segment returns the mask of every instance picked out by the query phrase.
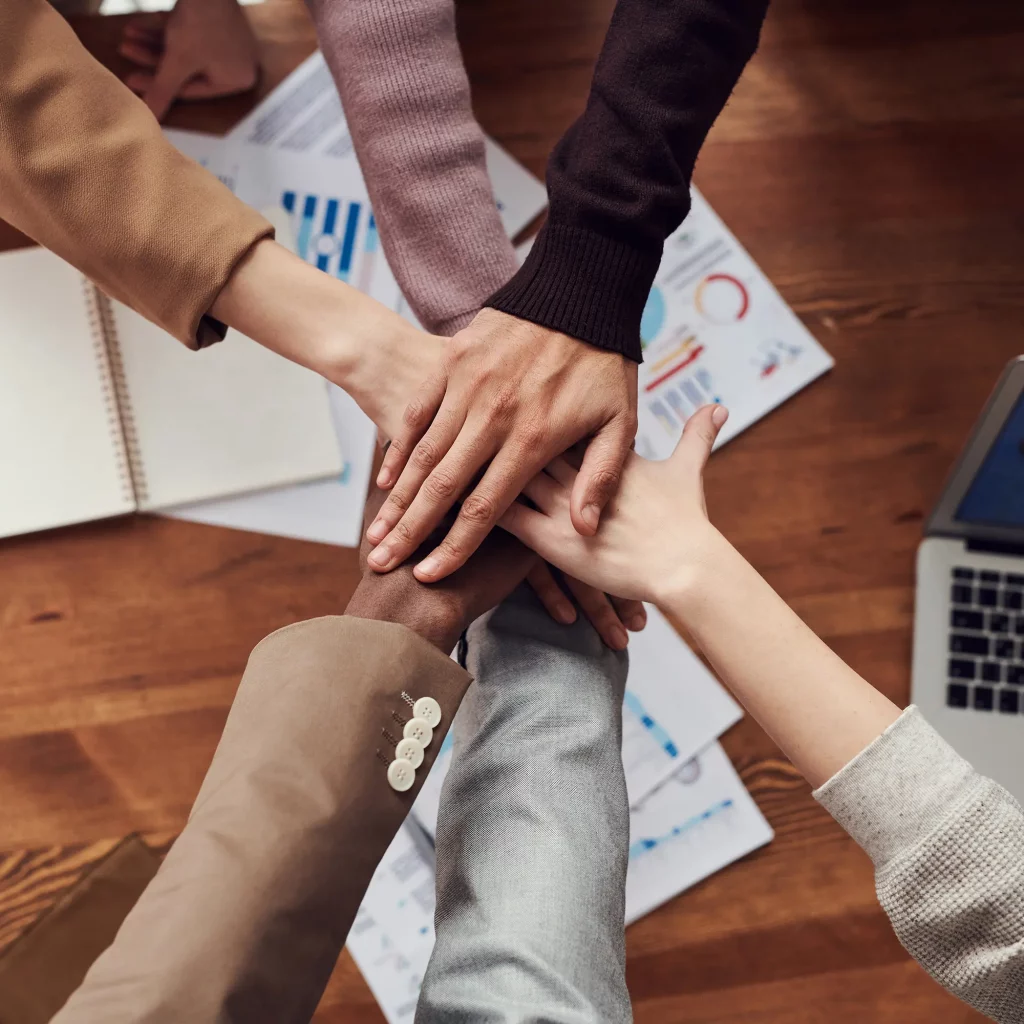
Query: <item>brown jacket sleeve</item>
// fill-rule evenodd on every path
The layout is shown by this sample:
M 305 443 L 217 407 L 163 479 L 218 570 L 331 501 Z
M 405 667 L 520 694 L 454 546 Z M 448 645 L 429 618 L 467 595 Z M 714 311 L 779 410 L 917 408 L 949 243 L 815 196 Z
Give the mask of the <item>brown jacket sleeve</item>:
M 376 866 L 403 821 L 471 679 L 464 670 L 410 630 L 396 624 L 346 617 L 326 617 L 286 627 L 263 640 L 252 653 L 219 745 L 183 833 L 117 936 L 51 1024 L 298 1024 L 311 1018 Z M 391 756 L 393 750 L 381 731 L 402 735 L 394 716 L 411 717 L 403 691 L 412 697 L 433 696 L 443 712 L 413 788 L 401 794 L 390 787 L 377 748 Z
M 269 222 L 239 200 L 211 174 L 178 152 L 163 136 L 153 115 L 121 82 L 88 54 L 66 22 L 45 0 L 1 0 L 0 5 L 0 216 L 75 266 L 105 290 L 195 349 L 216 339 L 204 315 L 238 263 L 256 241 L 273 233 Z

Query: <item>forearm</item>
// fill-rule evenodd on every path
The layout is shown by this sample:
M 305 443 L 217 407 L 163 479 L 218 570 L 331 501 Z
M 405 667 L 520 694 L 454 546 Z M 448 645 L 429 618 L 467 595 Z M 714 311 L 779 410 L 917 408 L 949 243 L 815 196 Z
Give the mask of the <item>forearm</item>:
M 899 716 L 899 708 L 840 660 L 797 616 L 750 565 L 718 532 L 708 525 L 695 566 L 676 579 L 669 579 L 658 603 L 688 629 L 721 678 L 814 787 L 822 784 L 865 748 Z
M 312 1016 L 373 872 L 406 815 L 469 683 L 469 676 L 441 651 L 402 625 L 345 616 L 322 618 L 285 627 L 261 642 L 251 656 L 213 760 L 185 828 L 117 936 L 55 1020 L 55 1024 L 115 1024 L 232 1021 L 260 1024 L 301 1024 Z M 441 707 L 441 720 L 413 788 L 401 793 L 391 788 L 377 750 L 394 755 L 382 733 L 402 729 L 395 720 L 410 717 L 404 694 L 433 697 Z
M 549 161 L 547 179 L 550 204 L 548 221 L 521 270 L 487 304 L 640 361 L 639 320 L 660 261 L 663 242 L 688 213 L 690 180 L 699 150 L 757 44 L 768 0 L 618 0 L 598 62 L 586 110 L 559 141 Z
M 8 0 L 0 5 L 0 216 L 84 272 L 111 296 L 120 299 L 194 349 L 216 339 L 202 319 L 234 269 L 256 241 L 273 232 L 266 220 L 231 194 L 215 177 L 179 153 L 164 137 L 147 107 L 86 52 L 66 22 L 43 0 Z
M 501 222 L 486 169 L 483 134 L 473 115 L 469 86 L 456 36 L 453 0 L 307 0 L 327 62 L 338 86 L 356 152 L 365 176 L 386 257 L 415 315 L 430 332 L 448 335 L 465 326 L 491 293 L 514 273 L 518 264 Z

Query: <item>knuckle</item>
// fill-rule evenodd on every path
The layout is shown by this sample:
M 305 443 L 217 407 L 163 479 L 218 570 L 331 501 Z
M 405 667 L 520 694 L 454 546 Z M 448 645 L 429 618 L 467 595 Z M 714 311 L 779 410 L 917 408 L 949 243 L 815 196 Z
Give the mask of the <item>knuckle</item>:
M 429 497 L 437 501 L 453 500 L 458 492 L 458 484 L 453 474 L 447 470 L 439 468 L 434 470 L 425 482 L 424 487 Z
M 402 518 L 392 529 L 392 533 L 395 538 L 400 544 L 407 545 L 413 543 L 413 538 L 412 529 L 406 521 Z
M 393 517 L 400 516 L 407 510 L 409 504 L 406 498 L 401 494 L 393 491 L 387 499 L 381 510 L 381 516 Z
M 510 389 L 503 388 L 492 398 L 489 416 L 492 421 L 505 422 L 516 412 L 519 402 L 518 395 Z
M 403 414 L 403 422 L 407 428 L 415 429 L 421 423 L 425 416 L 426 407 L 422 399 L 414 398 L 408 404 Z
M 536 421 L 530 421 L 522 426 L 519 431 L 519 443 L 524 454 L 529 455 L 545 448 L 547 443 L 547 433 L 542 424 Z
M 606 465 L 595 470 L 590 477 L 590 481 L 591 489 L 603 493 L 614 491 L 618 485 L 620 476 L 618 468 Z
M 472 525 L 488 525 L 495 519 L 497 511 L 497 507 L 493 498 L 485 494 L 471 494 L 463 503 L 460 513 L 460 518 Z
M 416 468 L 427 471 L 431 470 L 436 466 L 440 459 L 440 454 L 436 445 L 433 441 L 426 439 L 422 439 L 413 451 L 412 461 Z

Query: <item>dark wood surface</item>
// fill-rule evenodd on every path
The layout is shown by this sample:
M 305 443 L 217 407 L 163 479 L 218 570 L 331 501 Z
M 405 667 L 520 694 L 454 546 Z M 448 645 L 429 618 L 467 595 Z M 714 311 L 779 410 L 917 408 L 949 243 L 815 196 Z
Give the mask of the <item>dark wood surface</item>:
M 901 704 L 908 700 L 915 547 L 944 476 L 1003 363 L 1024 349 L 1024 5 L 992 0 L 775 0 L 759 52 L 703 151 L 696 183 L 838 363 L 833 372 L 720 451 L 708 470 L 708 503 L 718 524 L 819 634 L 860 672 Z M 182 825 L 214 747 L 248 652 L 265 633 L 292 620 L 341 610 L 356 576 L 350 551 L 149 517 L 134 517 L 0 542 L 0 945 L 9 941 L 82 870 L 133 829 L 162 844 Z M 903 952 L 875 900 L 869 862 L 811 798 L 808 787 L 748 718 L 729 733 L 724 744 L 777 833 L 774 843 L 637 923 L 629 932 L 629 981 L 639 1022 L 960 1022 L 981 1019 L 942 992 Z M 465 0 L 459 25 L 480 119 L 486 129 L 538 175 L 551 146 L 581 107 L 613 0 Z M 314 47 L 313 32 L 298 0 L 272 0 L 250 13 L 262 41 L 268 89 Z M 321 1022 L 380 1021 L 373 999 L 346 954 L 316 1017 Z M 252 104 L 251 96 L 176 112 L 171 123 L 222 131 Z M 80 24 L 89 46 L 115 68 L 116 19 Z

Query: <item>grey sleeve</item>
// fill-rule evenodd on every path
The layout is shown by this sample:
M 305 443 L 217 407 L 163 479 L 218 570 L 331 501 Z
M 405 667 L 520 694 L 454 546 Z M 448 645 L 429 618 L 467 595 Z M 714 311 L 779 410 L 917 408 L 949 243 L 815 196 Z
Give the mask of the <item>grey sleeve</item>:
M 910 706 L 891 727 L 814 793 L 816 797 L 868 854 L 875 865 L 877 896 L 903 946 L 943 987 L 994 1020 L 1008 1024 L 1024 1023 L 1024 812 L 1007 790 L 978 773 L 937 734 L 916 708 Z
M 627 665 L 625 656 L 606 648 L 583 616 L 570 628 L 554 623 L 525 585 L 468 631 L 468 666 L 475 677 L 455 723 L 454 757 L 442 791 L 437 837 L 436 943 L 422 986 L 415 1024 L 626 1024 L 632 1019 L 625 979 L 624 908 L 630 813 L 621 756 L 621 717 Z

